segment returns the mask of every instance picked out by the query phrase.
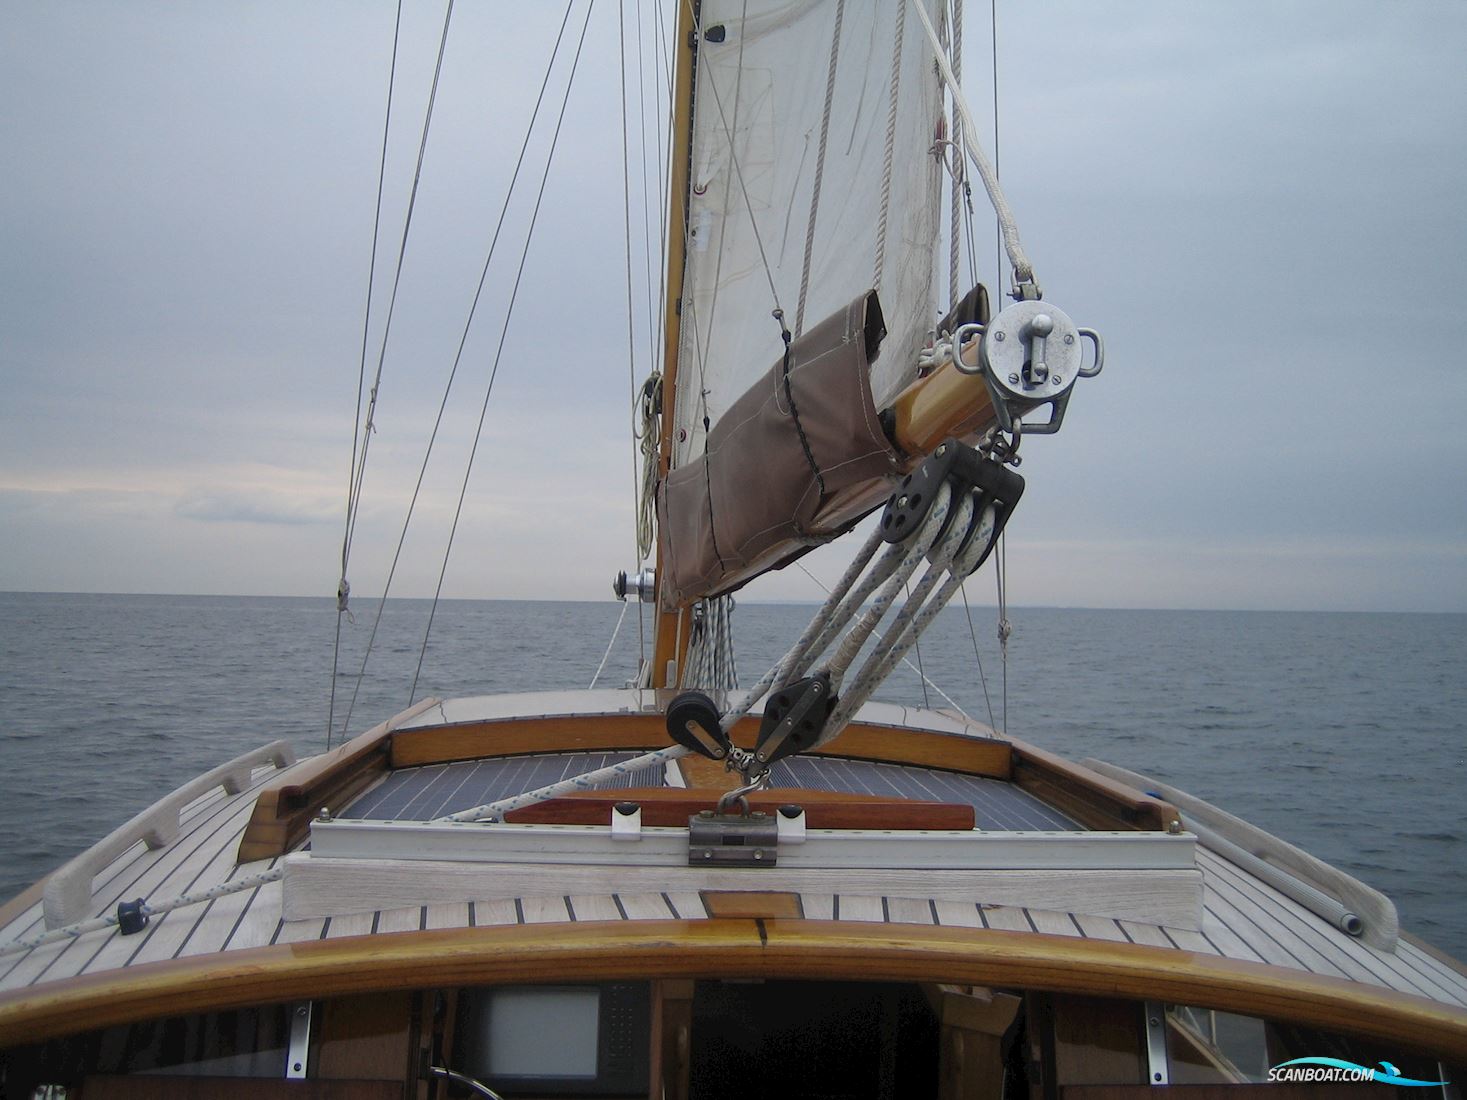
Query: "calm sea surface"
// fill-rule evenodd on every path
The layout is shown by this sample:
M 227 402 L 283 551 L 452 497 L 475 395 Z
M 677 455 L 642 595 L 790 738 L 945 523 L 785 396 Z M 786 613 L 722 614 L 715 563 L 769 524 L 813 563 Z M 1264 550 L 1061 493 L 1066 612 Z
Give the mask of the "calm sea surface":
M 1153 774 L 1297 843 L 1393 897 L 1406 928 L 1467 959 L 1467 753 L 1463 736 L 1467 702 L 1467 615 L 1186 612 L 1010 609 L 1015 626 L 1005 677 L 994 635 L 994 610 L 974 606 L 972 614 L 988 690 L 985 694 L 963 608 L 949 609 L 922 640 L 926 674 L 970 715 L 1003 724 L 1005 678 L 1009 732 L 1073 758 L 1094 756 Z M 9 897 L 175 786 L 234 754 L 283 736 L 305 755 L 325 747 L 335 616 L 332 600 L 0 593 L 0 900 Z M 417 696 L 587 687 L 604 653 L 622 607 L 614 603 L 452 601 L 439 606 Z M 428 611 L 427 601 L 389 601 L 350 722 L 357 733 L 406 706 Z M 794 640 L 813 608 L 750 604 L 734 612 L 740 675 L 749 684 Z M 341 670 L 336 679 L 338 724 L 351 697 L 376 608 L 361 600 L 343 629 Z M 630 610 L 598 686 L 620 686 L 635 668 L 639 630 Z M 923 703 L 917 675 L 900 668 L 877 695 L 892 702 Z M 949 705 L 929 688 L 932 706 Z

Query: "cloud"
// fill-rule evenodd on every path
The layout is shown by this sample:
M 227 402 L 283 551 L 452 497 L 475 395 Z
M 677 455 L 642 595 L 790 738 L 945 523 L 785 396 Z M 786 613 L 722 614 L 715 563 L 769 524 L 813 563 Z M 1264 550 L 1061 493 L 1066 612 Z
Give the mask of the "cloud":
M 285 494 L 262 492 L 197 491 L 186 494 L 174 505 L 174 513 L 183 518 L 212 523 L 244 523 L 276 525 L 333 524 L 341 522 L 339 504 L 318 499 L 292 497 Z

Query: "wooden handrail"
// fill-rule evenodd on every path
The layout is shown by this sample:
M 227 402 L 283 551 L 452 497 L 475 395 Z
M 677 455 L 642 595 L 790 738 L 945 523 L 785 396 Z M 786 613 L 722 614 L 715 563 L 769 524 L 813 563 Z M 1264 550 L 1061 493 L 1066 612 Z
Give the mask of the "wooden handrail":
M 395 728 L 442 702 L 431 696 L 330 751 L 307 761 L 290 776 L 282 777 L 261 790 L 237 853 L 239 864 L 270 858 L 283 853 L 305 838 L 311 820 L 322 807 L 340 807 L 355 797 L 390 767 L 390 738 Z
M 161 1007 L 182 1014 L 374 991 L 474 984 L 703 978 L 836 980 L 858 975 L 865 980 L 948 983 L 1168 1001 L 1292 1022 L 1323 1030 L 1376 1038 L 1452 1062 L 1467 1060 L 1467 1010 L 1376 986 L 1170 948 L 988 929 L 788 919 L 727 918 L 511 925 L 348 937 L 216 953 L 71 978 L 0 994 L 0 1048 L 156 1017 Z
M 1149 796 L 1139 790 L 1018 739 L 1010 738 L 1013 748 L 1013 782 L 1042 801 L 1067 814 L 1088 828 L 1104 830 L 1116 829 L 1170 831 L 1180 819 L 1177 809 L 1167 801 Z
M 150 849 L 158 849 L 172 842 L 179 832 L 181 809 L 216 786 L 222 786 L 228 795 L 238 794 L 249 786 L 253 768 L 271 762 L 279 770 L 296 763 L 295 752 L 287 741 L 276 740 L 217 767 L 190 781 L 134 817 L 64 865 L 47 880 L 43 889 L 43 910 L 46 927 L 52 929 L 83 919 L 89 915 L 92 905 L 92 887 L 96 874 L 141 840 Z
M 1389 898 L 1335 867 L 1269 833 L 1201 799 L 1139 773 L 1090 758 L 1083 765 L 1119 780 L 1160 793 L 1188 815 L 1186 826 L 1196 834 L 1201 844 L 1270 884 L 1331 923 L 1337 923 L 1339 910 L 1325 911 L 1328 901 L 1359 917 L 1363 927 L 1357 931 L 1366 942 L 1383 951 L 1394 951 L 1400 931 L 1397 910 Z

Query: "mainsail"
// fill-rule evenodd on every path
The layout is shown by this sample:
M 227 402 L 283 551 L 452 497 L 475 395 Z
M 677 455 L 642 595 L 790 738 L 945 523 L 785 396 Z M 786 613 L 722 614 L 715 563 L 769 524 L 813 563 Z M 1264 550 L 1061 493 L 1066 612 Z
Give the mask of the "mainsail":
M 858 402 L 841 414 L 848 420 L 869 420 L 911 379 L 934 320 L 933 279 L 943 168 L 933 149 L 942 135 L 942 88 L 912 5 L 828 0 L 705 0 L 700 9 L 686 208 L 686 257 L 681 295 L 677 382 L 670 428 L 672 477 L 692 493 L 711 446 L 732 432 L 730 409 L 747 419 L 767 395 L 779 416 L 817 418 L 821 410 L 800 402 L 800 375 L 826 351 L 804 338 L 833 323 L 836 344 L 863 344 L 859 378 L 848 371 L 820 378 L 815 396 Z M 702 479 L 704 500 L 680 505 L 681 497 L 661 501 L 665 569 L 674 603 L 729 589 L 775 561 L 739 553 L 729 546 L 679 547 L 680 532 L 720 521 L 716 471 Z M 760 467 L 760 455 L 743 456 L 762 482 L 811 471 Z M 828 460 L 811 452 L 811 424 L 793 424 L 812 470 Z M 797 521 L 785 557 L 823 534 Z M 668 510 L 710 508 L 714 515 L 668 522 Z M 817 476 L 822 496 L 839 491 L 839 471 L 831 478 Z M 870 482 L 870 463 L 847 472 Z M 837 391 L 869 383 L 868 391 L 855 396 Z M 786 335 L 793 341 L 794 356 L 785 359 Z

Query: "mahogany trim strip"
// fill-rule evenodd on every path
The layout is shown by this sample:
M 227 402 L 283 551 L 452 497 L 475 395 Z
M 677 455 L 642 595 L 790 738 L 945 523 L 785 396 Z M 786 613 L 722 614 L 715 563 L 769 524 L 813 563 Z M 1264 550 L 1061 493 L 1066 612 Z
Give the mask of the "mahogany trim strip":
M 772 814 L 782 805 L 797 804 L 804 807 L 807 827 L 816 829 L 973 830 L 977 814 L 967 805 L 795 788 L 773 788 L 748 795 L 749 809 Z M 606 825 L 615 804 L 632 801 L 641 805 L 641 823 L 648 827 L 687 827 L 690 815 L 715 807 L 721 791 L 705 788 L 632 788 L 616 790 L 575 792 L 505 813 L 505 822 L 543 824 Z
M 392 734 L 391 763 L 393 769 L 485 757 L 577 751 L 643 750 L 668 747 L 665 719 L 658 713 L 618 713 L 606 714 L 512 718 L 401 730 Z M 1000 779 L 1010 778 L 1010 745 L 1004 741 L 868 723 L 854 723 L 815 754 L 931 767 Z M 750 716 L 734 726 L 733 740 L 746 747 L 754 745 L 760 721 Z
M 78 978 L 0 996 L 0 1048 L 155 1017 L 350 993 L 498 982 L 581 982 L 670 978 L 861 979 L 983 985 L 1184 1003 L 1385 1040 L 1450 1061 L 1467 1060 L 1467 1011 L 1357 983 L 1165 948 L 982 929 L 801 920 L 712 919 L 497 926 L 315 941 L 189 958 Z

